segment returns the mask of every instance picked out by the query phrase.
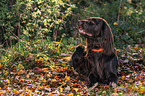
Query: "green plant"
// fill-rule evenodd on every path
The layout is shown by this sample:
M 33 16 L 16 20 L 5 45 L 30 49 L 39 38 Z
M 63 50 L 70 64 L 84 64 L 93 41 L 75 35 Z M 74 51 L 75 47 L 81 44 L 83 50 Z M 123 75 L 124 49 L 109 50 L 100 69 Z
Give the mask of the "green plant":
M 1 22 L 0 26 L 2 34 L 1 35 L 1 44 L 6 45 L 5 41 L 6 43 L 7 41 L 7 45 L 11 45 L 11 46 L 17 42 L 15 41 L 20 41 L 20 39 L 23 39 L 28 41 L 32 39 L 37 39 L 41 38 L 42 39 L 46 39 L 46 37 L 48 37 L 54 40 L 60 40 L 61 36 L 65 33 L 70 34 L 65 31 L 70 30 L 67 28 L 71 28 L 71 23 L 67 20 L 70 20 L 70 16 L 74 18 L 72 10 L 76 8 L 76 6 L 75 5 L 65 1 L 59 0 L 46 0 L 40 1 L 42 0 L 37 1 L 33 0 L 18 0 L 15 2 L 9 1 L 8 3 L 5 1 L 0 1 L 0 5 L 5 5 L 0 7 L 1 10 L 0 15 Z M 13 3 L 10 6 L 12 7 L 9 7 L 9 3 Z M 70 26 L 66 28 L 66 27 L 68 24 L 68 22 Z

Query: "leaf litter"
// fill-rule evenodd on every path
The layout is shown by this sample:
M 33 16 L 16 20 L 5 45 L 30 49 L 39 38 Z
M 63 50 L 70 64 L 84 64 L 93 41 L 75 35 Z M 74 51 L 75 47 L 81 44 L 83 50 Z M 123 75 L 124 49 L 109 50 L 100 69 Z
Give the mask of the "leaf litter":
M 124 96 L 130 95 L 134 95 L 136 96 L 145 94 L 145 66 L 144 53 L 145 51 L 141 48 L 136 48 L 130 47 L 129 46 L 130 50 L 126 49 L 117 49 L 118 53 L 119 61 L 118 76 L 119 76 L 117 84 L 113 83 L 109 85 L 104 85 L 97 83 L 93 85 L 90 89 L 87 84 L 88 83 L 83 80 L 83 76 L 81 76 L 75 72 L 73 68 L 68 65 L 67 66 L 63 66 L 59 65 L 60 62 L 66 63 L 70 57 L 66 57 L 69 55 L 62 53 L 62 57 L 56 59 L 58 59 L 59 60 L 55 60 L 56 65 L 60 66 L 47 67 L 47 68 L 34 67 L 33 69 L 29 69 L 25 70 L 23 65 L 18 63 L 18 67 L 14 66 L 13 70 L 3 70 L 3 67 L 0 67 L 1 72 L 0 73 L 0 95 L 6 95 L 13 96 L 11 95 L 29 96 L 33 95 L 50 96 L 66 96 L 82 95 L 86 96 L 91 95 L 97 95 L 95 94 L 102 95 L 110 95 L 114 96 L 119 95 L 126 95 Z

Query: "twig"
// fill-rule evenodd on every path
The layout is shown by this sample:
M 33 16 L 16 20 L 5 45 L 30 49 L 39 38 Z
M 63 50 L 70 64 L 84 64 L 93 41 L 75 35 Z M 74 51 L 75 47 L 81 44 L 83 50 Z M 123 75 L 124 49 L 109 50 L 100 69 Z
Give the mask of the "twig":
M 98 87 L 98 82 L 96 83 L 91 87 L 90 86 L 89 91 L 93 90 L 97 85 Z
M 10 30 L 9 31 L 16 37 L 18 38 L 16 39 L 21 39 L 16 35 Z M 3 27 L 8 28 L 6 26 Z
M 118 17 L 118 18 L 117 22 L 119 22 L 120 12 L 121 7 L 120 9 L 122 1 L 122 0 L 120 2 L 119 8 Z
M 136 33 L 141 33 L 145 32 L 145 30 L 143 30 Z

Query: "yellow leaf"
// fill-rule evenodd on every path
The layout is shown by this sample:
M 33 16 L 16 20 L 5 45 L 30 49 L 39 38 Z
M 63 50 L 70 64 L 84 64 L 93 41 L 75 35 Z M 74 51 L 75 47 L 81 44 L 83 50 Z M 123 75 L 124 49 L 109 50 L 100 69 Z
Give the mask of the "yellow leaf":
M 116 22 L 114 22 L 113 25 L 118 25 L 118 23 Z
M 137 83 L 142 86 L 142 82 Z
M 70 80 L 70 77 L 66 75 L 65 78 L 66 80 Z
M 69 96 L 74 96 L 73 93 L 70 93 Z
M 32 16 L 36 18 L 36 12 L 34 12 L 33 11 Z
M 54 79 L 50 80 L 53 82 L 56 82 L 56 80 Z
M 140 48 L 141 51 L 144 51 L 142 50 L 144 49 Z
M 48 29 L 46 28 L 41 29 L 44 31 L 48 31 Z
M 3 67 L 3 66 L 0 62 L 0 69 L 4 68 Z
M 145 90 L 145 89 L 139 89 L 139 93 L 143 93 Z
M 35 45 L 34 43 L 34 47 L 37 47 L 36 43 Z
M 73 45 L 70 49 L 71 52 L 74 48 Z
M 21 63 L 20 65 L 19 63 L 18 68 L 23 69 L 24 69 L 24 67 Z
M 10 80 L 8 78 L 7 81 L 8 85 L 10 82 Z
M 76 88 L 74 88 L 72 89 L 76 91 L 74 92 L 76 92 L 80 89 Z
M 60 94 L 63 90 L 63 88 L 60 88 Z
M 18 96 L 23 96 L 25 94 L 22 93 Z
M 120 49 L 116 49 L 116 51 L 121 52 L 121 50 Z
M 64 83 L 63 81 L 62 83 L 61 87 L 62 86 L 66 85 L 65 81 Z

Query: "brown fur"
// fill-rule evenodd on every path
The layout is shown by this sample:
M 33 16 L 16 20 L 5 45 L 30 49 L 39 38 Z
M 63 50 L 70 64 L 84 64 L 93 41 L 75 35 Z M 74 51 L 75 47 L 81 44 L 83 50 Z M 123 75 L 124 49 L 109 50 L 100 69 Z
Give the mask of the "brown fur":
M 104 54 L 108 55 L 107 54 L 109 55 L 110 54 L 113 52 L 114 54 L 114 41 L 112 32 L 110 27 L 108 23 L 103 19 L 99 17 L 91 17 L 87 19 L 98 19 L 104 22 L 101 22 L 101 24 L 98 24 L 100 25 L 96 28 L 98 29 L 99 29 L 99 30 L 101 34 L 100 38 L 97 38 L 98 40 L 97 44 L 98 43 L 100 43 L 102 48 L 104 49 Z M 104 23 L 105 23 L 105 24 L 104 28 L 105 26 L 104 31 L 103 33 L 101 29 L 100 31 L 101 26 L 102 28 L 102 23 Z M 87 45 L 88 47 L 89 45 L 88 44 L 90 44 L 89 40 L 87 40 Z M 93 44 L 95 47 L 96 43 L 95 45 L 95 41 L 94 39 L 94 44 Z
M 71 64 L 77 72 L 78 72 L 84 75 L 87 79 L 89 84 L 91 85 L 97 82 L 103 83 L 116 82 L 117 82 L 117 70 L 118 62 L 116 53 L 114 50 L 114 41 L 112 32 L 110 27 L 107 22 L 103 19 L 99 17 L 90 17 L 92 18 L 88 18 L 88 20 L 82 20 L 78 22 L 79 31 L 81 35 L 87 39 L 87 51 L 85 51 L 85 48 L 81 46 L 78 46 L 76 50 L 72 56 Z M 95 52 L 91 50 L 94 49 L 99 49 L 101 48 L 104 50 L 100 52 Z

